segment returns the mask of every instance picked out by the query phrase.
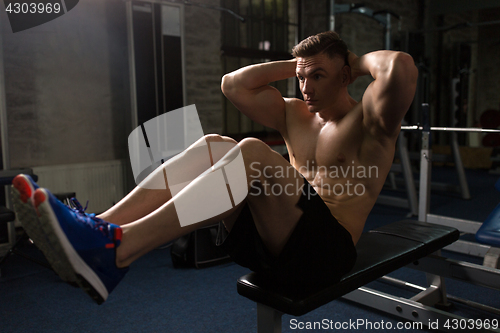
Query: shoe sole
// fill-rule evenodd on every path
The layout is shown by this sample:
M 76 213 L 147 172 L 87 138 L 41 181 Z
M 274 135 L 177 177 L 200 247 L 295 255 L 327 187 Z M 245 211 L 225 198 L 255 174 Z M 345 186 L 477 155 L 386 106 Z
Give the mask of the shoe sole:
M 77 284 L 93 299 L 99 304 L 102 304 L 107 298 L 109 294 L 106 288 L 100 279 L 90 267 L 86 264 L 73 247 L 60 226 L 57 218 L 48 200 L 49 196 L 47 192 L 43 189 L 38 189 L 35 193 L 34 198 L 35 204 L 42 227 L 50 244 L 56 251 L 58 255 L 57 261 L 60 262 L 58 269 L 54 268 L 59 275 L 73 275 Z
M 74 274 L 68 274 L 62 271 L 62 266 L 58 259 L 58 254 L 49 243 L 45 233 L 37 216 L 36 211 L 33 205 L 32 198 L 34 190 L 29 179 L 23 175 L 18 175 L 13 181 L 11 190 L 14 208 L 17 217 L 27 234 L 32 239 L 34 243 L 42 252 L 53 269 L 62 273 L 58 275 L 65 281 L 71 283 L 76 281 Z

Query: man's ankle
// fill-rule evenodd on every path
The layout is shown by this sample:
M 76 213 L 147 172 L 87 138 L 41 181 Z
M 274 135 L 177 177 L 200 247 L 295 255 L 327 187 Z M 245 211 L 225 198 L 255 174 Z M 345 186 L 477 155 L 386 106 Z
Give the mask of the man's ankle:
M 128 257 L 125 253 L 123 245 L 123 243 L 121 244 L 116 249 L 116 258 L 115 263 L 118 269 L 119 268 L 124 268 L 129 266 L 130 264 L 129 260 L 128 262 Z

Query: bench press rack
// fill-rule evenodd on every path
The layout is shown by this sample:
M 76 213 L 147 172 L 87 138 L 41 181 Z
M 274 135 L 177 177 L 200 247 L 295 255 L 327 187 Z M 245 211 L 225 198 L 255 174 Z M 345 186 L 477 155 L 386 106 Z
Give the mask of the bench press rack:
M 416 130 L 422 129 L 422 144 L 420 160 L 420 181 L 419 206 L 418 217 L 420 221 L 425 221 L 431 223 L 450 226 L 456 228 L 461 232 L 475 235 L 483 223 L 479 222 L 433 214 L 429 214 L 430 206 L 432 160 L 431 137 L 431 130 L 453 131 L 456 130 L 464 131 L 498 132 L 498 130 L 471 128 L 472 129 L 434 128 L 425 125 L 421 128 L 417 127 Z M 444 249 L 480 257 L 484 257 L 484 265 L 495 268 L 500 268 L 500 249 L 495 247 L 490 244 L 484 244 L 463 240 L 458 240 Z M 424 123 L 428 116 L 428 105 L 423 105 Z

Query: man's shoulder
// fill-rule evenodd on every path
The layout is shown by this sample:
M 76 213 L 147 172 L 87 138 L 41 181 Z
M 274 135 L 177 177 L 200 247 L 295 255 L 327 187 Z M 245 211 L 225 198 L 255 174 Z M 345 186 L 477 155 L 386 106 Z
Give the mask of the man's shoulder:
M 286 133 L 282 133 L 287 139 L 289 135 L 294 135 L 293 133 L 297 134 L 297 131 L 303 130 L 309 126 L 309 120 L 313 118 L 313 116 L 308 110 L 307 106 L 303 100 L 296 98 L 284 98 L 285 104 Z
M 298 98 L 288 98 L 284 97 L 284 100 L 287 106 L 292 107 L 300 107 L 305 106 L 305 105 L 304 101 Z
M 287 116 L 304 114 L 308 114 L 307 107 L 303 100 L 296 98 L 284 98 Z

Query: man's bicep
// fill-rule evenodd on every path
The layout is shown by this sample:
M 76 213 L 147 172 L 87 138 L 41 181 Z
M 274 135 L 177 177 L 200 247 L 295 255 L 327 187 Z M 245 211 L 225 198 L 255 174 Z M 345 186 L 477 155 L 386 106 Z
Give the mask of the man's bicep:
M 413 100 L 416 88 L 416 73 L 407 73 L 402 71 L 387 77 L 383 77 L 372 82 L 366 90 L 363 99 L 363 105 L 364 121 L 366 126 L 377 126 L 386 134 L 391 135 L 399 130 L 400 124 L 409 108 Z
M 237 109 L 252 120 L 267 127 L 275 129 L 281 132 L 285 127 L 285 101 L 278 90 L 270 86 L 266 86 L 251 91 L 240 94 L 237 98 L 231 100 Z

